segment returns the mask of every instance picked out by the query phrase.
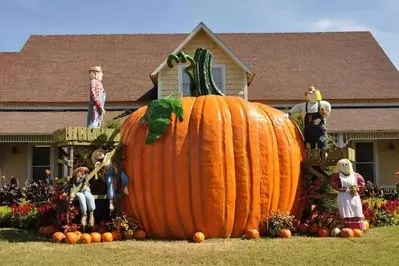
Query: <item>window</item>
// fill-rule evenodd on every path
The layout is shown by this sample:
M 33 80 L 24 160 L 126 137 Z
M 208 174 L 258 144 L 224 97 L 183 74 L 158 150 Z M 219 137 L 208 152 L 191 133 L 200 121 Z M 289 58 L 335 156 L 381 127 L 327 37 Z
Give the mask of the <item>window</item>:
M 36 181 L 41 180 L 43 180 L 47 178 L 46 171 L 46 169 L 50 169 L 50 158 L 51 150 L 50 146 L 33 146 L 32 149 L 32 180 Z
M 225 92 L 225 70 L 224 66 L 213 66 L 212 68 L 212 72 L 215 83 L 219 89 L 223 92 Z M 179 92 L 182 92 L 184 96 L 190 96 L 190 81 L 188 75 L 183 71 L 185 67 L 188 67 L 185 65 L 181 65 L 179 69 L 179 72 L 181 84 L 181 88 Z
M 356 142 L 355 145 L 355 151 L 356 161 L 354 166 L 356 172 L 357 172 L 361 175 L 362 175 L 366 182 L 368 181 L 375 182 L 374 177 L 374 150 L 373 143 L 371 142 Z

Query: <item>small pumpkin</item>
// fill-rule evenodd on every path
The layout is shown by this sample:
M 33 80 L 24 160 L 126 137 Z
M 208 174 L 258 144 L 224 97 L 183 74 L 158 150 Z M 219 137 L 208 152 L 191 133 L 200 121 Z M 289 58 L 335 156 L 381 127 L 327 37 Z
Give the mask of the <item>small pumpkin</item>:
M 324 228 L 320 228 L 318 231 L 318 236 L 321 237 L 327 237 L 329 236 L 329 232 L 328 229 Z
M 343 228 L 340 232 L 340 237 L 343 238 L 352 238 L 354 237 L 354 233 L 352 229 L 350 228 Z
M 39 231 L 38 231 L 40 235 L 44 235 L 44 234 L 46 227 L 42 226 L 43 227 L 40 227 Z
M 141 229 L 139 229 L 135 231 L 134 234 L 134 238 L 138 240 L 142 240 L 146 238 L 147 235 L 145 231 Z
M 75 231 L 76 235 L 77 233 L 78 238 L 79 240 L 82 234 L 80 231 Z
M 317 224 L 312 224 L 309 228 L 309 233 L 315 235 L 317 235 L 320 228 Z
M 330 233 L 331 237 L 338 237 L 340 235 L 340 231 L 342 231 L 338 228 L 333 228 L 335 229 L 332 229 Z
M 44 234 L 47 235 L 53 235 L 56 231 L 57 233 L 57 228 L 55 226 L 51 225 L 44 228 Z
M 305 223 L 300 223 L 296 228 L 297 233 L 302 234 L 304 234 L 308 232 L 309 228 L 309 226 Z
M 281 238 L 291 238 L 291 231 L 288 229 L 281 229 L 279 235 Z
M 357 229 L 353 229 L 353 233 L 354 237 L 362 237 L 363 235 L 363 231 L 359 229 L 355 228 Z
M 201 232 L 196 232 L 193 237 L 193 241 L 197 243 L 200 243 L 204 241 L 205 239 L 205 237 L 203 233 Z
M 364 230 L 366 231 L 370 229 L 370 226 L 368 221 L 366 220 L 363 221 L 364 226 Z
M 102 238 L 101 236 L 102 242 L 112 242 L 113 240 L 113 238 L 112 233 L 108 232 L 107 231 L 106 233 L 102 234 Z
M 100 243 L 101 241 L 101 234 L 97 232 L 93 232 L 89 235 L 91 236 L 92 243 Z
M 80 238 L 80 243 L 85 244 L 90 244 L 92 242 L 92 238 L 90 234 L 86 233 L 85 233 L 81 235 Z
M 66 243 L 71 244 L 76 244 L 76 243 L 78 240 L 79 239 L 77 234 L 74 232 L 70 232 L 66 233 L 66 239 L 65 237 Z
M 55 232 L 52 236 L 52 241 L 56 243 L 60 243 L 64 241 L 66 237 L 62 232 Z
M 259 238 L 259 231 L 256 229 L 248 229 L 246 232 L 246 238 L 249 239 L 254 239 Z
M 121 239 L 121 235 L 120 232 L 116 231 L 113 231 L 112 234 L 113 240 L 118 241 Z

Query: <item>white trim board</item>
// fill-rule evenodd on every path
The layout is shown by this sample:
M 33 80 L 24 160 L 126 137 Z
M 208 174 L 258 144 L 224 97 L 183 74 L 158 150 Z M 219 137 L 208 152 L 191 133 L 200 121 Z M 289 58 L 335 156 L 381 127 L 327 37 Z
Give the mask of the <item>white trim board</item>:
M 250 83 L 254 76 L 254 74 L 246 64 L 226 46 L 203 22 L 201 22 L 183 41 L 175 50 L 173 50 L 171 54 L 175 54 L 181 51 L 186 44 L 193 39 L 196 34 L 202 30 L 217 44 L 218 44 L 221 49 L 229 56 L 230 56 L 233 61 L 237 64 L 251 76 L 251 79 L 247 79 L 247 83 Z M 165 58 L 163 62 L 149 75 L 152 77 L 154 77 L 166 66 L 167 62 L 167 58 Z

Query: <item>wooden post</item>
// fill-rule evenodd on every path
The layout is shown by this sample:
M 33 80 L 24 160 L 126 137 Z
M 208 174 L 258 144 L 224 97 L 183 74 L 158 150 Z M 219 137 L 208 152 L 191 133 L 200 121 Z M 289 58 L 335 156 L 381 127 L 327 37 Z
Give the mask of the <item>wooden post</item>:
M 69 146 L 69 160 L 68 171 L 68 175 L 70 178 L 73 174 L 74 157 L 74 148 L 73 146 Z

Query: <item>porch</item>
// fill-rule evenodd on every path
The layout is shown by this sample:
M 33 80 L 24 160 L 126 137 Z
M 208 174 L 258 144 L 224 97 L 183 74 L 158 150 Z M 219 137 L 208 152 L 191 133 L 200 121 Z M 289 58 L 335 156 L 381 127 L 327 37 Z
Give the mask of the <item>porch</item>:
M 356 160 L 354 164 L 355 171 L 359 172 L 366 180 L 375 183 L 380 187 L 389 188 L 393 188 L 398 181 L 396 177 L 395 173 L 399 168 L 399 132 L 385 132 L 376 131 L 372 132 L 359 132 L 337 133 L 329 133 L 334 138 L 336 147 L 343 147 L 347 146 L 355 149 L 355 156 Z

